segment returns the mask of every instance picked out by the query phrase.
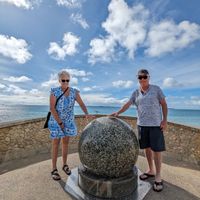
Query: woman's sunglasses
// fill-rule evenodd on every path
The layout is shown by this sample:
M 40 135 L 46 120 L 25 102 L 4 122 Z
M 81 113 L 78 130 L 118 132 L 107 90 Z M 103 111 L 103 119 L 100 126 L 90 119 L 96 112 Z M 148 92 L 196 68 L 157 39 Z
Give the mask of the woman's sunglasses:
M 64 83 L 65 82 L 70 82 L 70 80 L 60 80 Z
M 140 76 L 139 74 L 138 78 L 139 80 L 146 79 L 144 80 L 148 79 L 148 76 L 146 75 Z

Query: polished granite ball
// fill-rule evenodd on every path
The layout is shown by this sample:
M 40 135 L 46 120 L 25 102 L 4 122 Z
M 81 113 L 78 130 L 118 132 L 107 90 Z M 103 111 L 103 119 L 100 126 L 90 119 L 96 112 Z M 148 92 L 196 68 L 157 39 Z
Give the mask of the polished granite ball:
M 133 130 L 127 123 L 120 119 L 113 117 L 102 117 L 94 120 L 87 125 L 84 129 L 81 135 L 79 142 L 79 154 L 80 160 L 83 166 L 87 172 L 92 174 L 101 176 L 107 178 L 116 178 L 120 177 L 125 176 L 131 172 L 137 160 L 139 149 L 138 141 L 135 134 Z

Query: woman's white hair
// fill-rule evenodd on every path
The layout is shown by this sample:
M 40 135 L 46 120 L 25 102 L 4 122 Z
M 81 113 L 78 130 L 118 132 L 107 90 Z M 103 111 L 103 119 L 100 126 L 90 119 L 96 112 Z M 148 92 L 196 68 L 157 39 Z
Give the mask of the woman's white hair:
M 58 73 L 58 78 L 60 81 L 61 76 L 65 75 L 69 77 L 70 79 L 70 73 L 64 70 L 63 70 Z

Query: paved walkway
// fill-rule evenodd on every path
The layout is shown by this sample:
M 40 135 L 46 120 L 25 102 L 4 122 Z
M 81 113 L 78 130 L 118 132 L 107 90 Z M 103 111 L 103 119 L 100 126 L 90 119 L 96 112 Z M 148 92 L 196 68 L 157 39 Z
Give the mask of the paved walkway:
M 51 160 L 44 160 L 46 161 L 41 161 L 34 164 L 28 165 L 20 168 L 20 161 L 16 162 L 17 169 L 13 170 L 15 166 L 8 165 L 4 165 L 0 166 L 0 200 L 71 200 L 70 196 L 65 192 L 64 188 L 67 178 L 67 176 L 60 170 L 60 173 L 62 177 L 62 180 L 58 182 L 52 180 L 49 172 L 51 171 Z M 145 198 L 145 200 L 200 200 L 200 171 L 198 170 L 182 167 L 173 166 L 168 164 L 163 164 L 163 173 L 164 185 L 165 187 L 163 191 L 159 193 L 157 193 L 152 190 L 149 192 Z M 69 155 L 68 160 L 69 160 L 68 165 L 69 164 L 71 168 L 77 167 L 80 162 L 77 152 Z M 144 170 L 146 166 L 145 157 L 139 156 L 138 160 L 137 165 L 139 169 Z M 62 169 L 61 168 L 61 157 L 58 160 L 58 169 Z M 151 182 L 153 183 L 153 179 Z

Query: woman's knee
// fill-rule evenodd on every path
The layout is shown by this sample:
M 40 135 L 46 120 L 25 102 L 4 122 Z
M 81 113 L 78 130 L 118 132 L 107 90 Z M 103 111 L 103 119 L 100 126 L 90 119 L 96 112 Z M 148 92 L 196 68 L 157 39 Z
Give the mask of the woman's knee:
M 67 136 L 63 138 L 62 139 L 62 144 L 64 145 L 68 145 L 69 141 L 69 137 Z
M 58 147 L 60 142 L 60 139 L 54 139 L 52 142 L 53 147 Z

